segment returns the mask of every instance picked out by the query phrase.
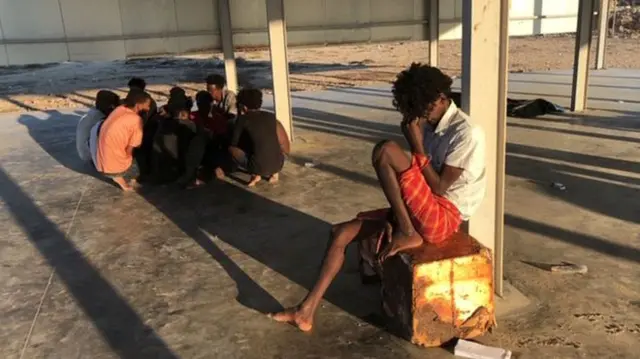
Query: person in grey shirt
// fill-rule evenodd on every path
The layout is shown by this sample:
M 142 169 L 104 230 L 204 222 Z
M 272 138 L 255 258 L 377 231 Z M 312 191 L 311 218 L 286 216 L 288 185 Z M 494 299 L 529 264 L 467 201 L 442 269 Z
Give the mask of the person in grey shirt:
M 104 120 L 120 103 L 120 99 L 118 95 L 113 92 L 105 90 L 100 90 L 97 95 L 95 102 L 95 107 L 90 109 L 88 113 L 81 118 L 76 127 L 76 147 L 78 155 L 84 162 L 88 162 L 92 160 L 89 144 L 89 140 L 91 129 L 98 123 Z
M 206 82 L 207 91 L 212 95 L 214 100 L 213 103 L 212 110 L 219 110 L 225 114 L 230 121 L 234 120 L 237 115 L 237 111 L 236 94 L 232 91 L 226 88 L 226 79 L 222 76 L 218 74 L 208 75 Z

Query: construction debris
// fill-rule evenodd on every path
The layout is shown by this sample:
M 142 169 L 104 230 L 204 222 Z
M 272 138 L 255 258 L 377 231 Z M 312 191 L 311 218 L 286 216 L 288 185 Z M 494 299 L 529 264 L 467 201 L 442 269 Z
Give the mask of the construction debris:
M 563 262 L 562 264 L 558 265 L 553 265 L 549 268 L 551 272 L 571 274 L 586 274 L 588 271 L 588 267 L 585 265 L 580 265 L 567 262 Z
M 475 359 L 510 359 L 512 355 L 511 351 L 500 348 L 486 346 L 478 343 L 460 339 L 454 349 L 454 355 L 461 357 Z

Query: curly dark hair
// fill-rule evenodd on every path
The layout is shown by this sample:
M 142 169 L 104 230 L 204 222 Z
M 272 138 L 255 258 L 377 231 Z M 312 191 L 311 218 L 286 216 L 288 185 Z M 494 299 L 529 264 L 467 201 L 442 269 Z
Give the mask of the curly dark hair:
M 422 63 L 412 63 L 409 68 L 400 72 L 397 76 L 392 88 L 393 98 L 393 106 L 404 115 L 415 118 L 424 116 L 432 103 L 437 100 L 440 95 L 450 96 L 452 84 L 453 80 L 439 69 Z

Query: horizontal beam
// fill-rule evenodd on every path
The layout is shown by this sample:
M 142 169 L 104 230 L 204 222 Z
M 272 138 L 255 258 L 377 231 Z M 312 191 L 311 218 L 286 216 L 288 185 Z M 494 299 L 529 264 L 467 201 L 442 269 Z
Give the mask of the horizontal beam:
M 113 35 L 82 37 L 65 37 L 34 39 L 25 38 L 5 39 L 0 39 L 0 45 L 44 44 L 59 43 L 95 42 L 110 41 L 117 41 L 136 40 L 158 38 L 175 38 L 195 36 L 220 36 L 220 30 L 214 30 L 181 31 L 171 32 L 160 32 L 125 35 Z M 393 21 L 327 25 L 313 25 L 287 26 L 287 32 L 306 31 L 343 30 L 351 30 L 382 27 L 425 25 L 429 24 L 428 20 L 419 20 Z M 511 17 L 509 21 L 519 21 L 543 19 L 548 19 L 577 18 L 577 14 L 571 14 L 567 15 L 549 15 L 518 17 Z M 233 34 L 243 34 L 268 33 L 267 27 L 261 27 L 259 28 L 249 28 L 233 29 Z M 461 23 L 462 18 L 454 18 L 452 19 L 439 19 L 441 24 Z

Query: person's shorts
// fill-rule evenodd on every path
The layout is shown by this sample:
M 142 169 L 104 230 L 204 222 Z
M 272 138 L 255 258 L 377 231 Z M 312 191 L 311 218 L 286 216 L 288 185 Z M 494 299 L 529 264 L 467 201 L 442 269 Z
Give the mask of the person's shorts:
M 112 179 L 122 177 L 129 177 L 133 175 L 134 173 L 133 168 L 134 170 L 134 168 L 133 164 L 130 168 L 123 172 L 117 173 L 105 173 L 98 171 L 102 176 Z
M 429 163 L 426 158 L 419 158 L 413 155 L 411 167 L 399 176 L 401 195 L 408 209 L 413 224 L 416 230 L 427 243 L 441 243 L 457 232 L 462 221 L 460 213 L 454 204 L 445 198 L 434 194 L 428 185 L 422 173 L 422 168 Z M 362 212 L 358 214 L 357 218 L 363 220 L 382 220 L 393 221 L 390 209 L 381 209 L 372 211 Z

